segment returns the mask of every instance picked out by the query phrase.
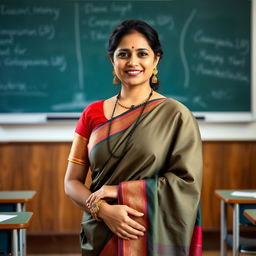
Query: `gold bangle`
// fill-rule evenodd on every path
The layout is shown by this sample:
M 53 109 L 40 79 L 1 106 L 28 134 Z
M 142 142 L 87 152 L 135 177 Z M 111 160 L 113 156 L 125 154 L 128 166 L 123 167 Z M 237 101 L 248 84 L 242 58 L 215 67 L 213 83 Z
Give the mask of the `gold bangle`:
M 92 204 L 92 206 L 90 210 L 90 212 L 94 219 L 98 221 L 100 221 L 102 220 L 98 218 L 98 213 L 100 208 L 99 208 L 102 203 L 106 201 L 103 200 L 100 200 Z

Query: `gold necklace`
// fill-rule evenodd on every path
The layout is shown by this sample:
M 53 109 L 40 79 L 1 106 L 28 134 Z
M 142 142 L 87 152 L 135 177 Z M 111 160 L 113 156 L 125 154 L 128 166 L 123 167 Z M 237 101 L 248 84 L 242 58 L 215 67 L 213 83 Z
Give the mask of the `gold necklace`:
M 148 101 L 148 98 L 141 103 L 137 105 L 131 105 L 130 107 L 124 106 L 126 105 L 121 104 L 119 99 L 120 95 L 118 95 L 117 100 L 117 104 L 120 106 L 125 109 L 129 109 L 128 110 L 132 109 L 136 107 L 138 107 L 144 104 Z M 152 89 L 149 95 L 151 96 L 149 97 L 151 97 L 153 93 L 153 89 Z

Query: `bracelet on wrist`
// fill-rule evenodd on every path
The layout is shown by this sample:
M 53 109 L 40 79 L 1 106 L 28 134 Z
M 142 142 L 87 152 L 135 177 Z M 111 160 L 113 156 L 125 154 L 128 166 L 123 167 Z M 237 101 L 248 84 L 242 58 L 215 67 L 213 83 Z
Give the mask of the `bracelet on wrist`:
M 98 221 L 101 221 L 101 219 L 99 219 L 98 214 L 100 207 L 101 204 L 105 202 L 104 200 L 100 200 L 92 204 L 92 206 L 90 210 L 90 212 L 94 219 Z

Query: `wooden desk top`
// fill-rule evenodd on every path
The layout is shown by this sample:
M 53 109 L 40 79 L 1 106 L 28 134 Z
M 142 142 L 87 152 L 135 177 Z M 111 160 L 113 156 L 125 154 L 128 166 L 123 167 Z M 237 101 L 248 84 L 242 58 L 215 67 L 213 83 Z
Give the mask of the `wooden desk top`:
M 28 228 L 33 214 L 32 212 L 1 212 L 0 215 L 17 215 L 17 216 L 7 220 L 0 222 L 0 230 L 3 229 L 23 229 Z
M 36 193 L 36 191 L 0 191 L 0 203 L 26 203 L 32 200 Z
M 244 215 L 255 225 L 256 225 L 256 209 L 249 209 L 244 211 Z
M 231 193 L 235 191 L 248 192 L 256 192 L 256 190 L 215 190 L 215 194 L 219 199 L 225 201 L 223 202 L 228 203 L 235 204 L 233 203 L 246 204 L 256 204 L 256 198 L 252 197 L 244 197 L 232 196 Z

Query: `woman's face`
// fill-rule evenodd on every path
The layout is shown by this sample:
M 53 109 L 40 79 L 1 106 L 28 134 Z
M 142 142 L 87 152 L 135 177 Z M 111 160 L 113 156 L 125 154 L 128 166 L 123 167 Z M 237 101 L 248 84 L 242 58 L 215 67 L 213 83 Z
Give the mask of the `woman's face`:
M 123 85 L 130 86 L 145 85 L 149 86 L 150 85 L 149 81 L 154 69 L 158 63 L 160 57 L 155 57 L 154 53 L 143 34 L 136 31 L 132 33 L 124 36 L 121 40 L 114 53 L 114 55 L 111 59 L 115 72 L 117 76 Z

